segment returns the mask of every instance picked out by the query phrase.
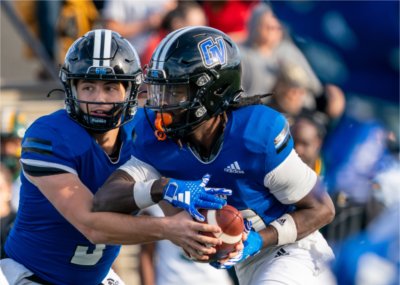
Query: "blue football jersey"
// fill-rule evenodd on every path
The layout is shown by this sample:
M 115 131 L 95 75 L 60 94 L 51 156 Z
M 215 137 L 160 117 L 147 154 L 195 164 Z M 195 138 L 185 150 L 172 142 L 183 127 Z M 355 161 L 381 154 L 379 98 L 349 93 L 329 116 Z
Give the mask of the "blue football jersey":
M 89 284 L 98 285 L 104 279 L 119 251 L 120 246 L 99 244 L 93 244 L 88 240 L 64 218 L 37 188 L 22 173 L 19 209 L 15 223 L 6 243 L 6 251 L 9 257 L 24 265 L 38 276 L 55 284 Z M 69 118 L 65 110 L 60 110 L 52 114 L 39 118 L 28 129 L 22 142 L 22 153 L 21 162 L 25 171 L 37 176 L 66 172 L 77 174 L 80 179 L 94 194 L 110 174 L 131 157 L 132 149 L 131 137 L 133 121 L 122 127 L 120 133 L 123 143 L 119 158 L 116 162 L 112 162 L 107 155 L 86 130 Z
M 245 107 L 228 113 L 228 121 L 225 128 L 222 146 L 219 151 L 211 161 L 205 162 L 199 159 L 187 144 L 180 146 L 172 140 L 158 141 L 148 123 L 143 110 L 138 111 L 136 118 L 138 122 L 135 128 L 133 137 L 135 157 L 151 165 L 164 176 L 185 180 L 200 180 L 205 173 L 211 174 L 211 178 L 206 187 L 222 187 L 232 189 L 233 194 L 227 197 L 227 202 L 238 209 L 250 211 L 261 218 L 265 226 L 285 213 L 294 210 L 293 206 L 283 204 L 274 197 L 264 185 L 264 180 L 267 174 L 283 162 L 293 150 L 293 143 L 287 122 L 283 115 L 265 106 L 259 105 Z M 149 113 L 149 120 L 154 122 L 154 114 Z

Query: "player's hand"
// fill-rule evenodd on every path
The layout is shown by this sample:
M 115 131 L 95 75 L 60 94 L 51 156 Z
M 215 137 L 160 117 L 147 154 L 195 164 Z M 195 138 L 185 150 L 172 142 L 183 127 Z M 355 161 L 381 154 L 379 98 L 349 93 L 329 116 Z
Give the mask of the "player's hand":
M 231 195 L 232 191 L 224 188 L 207 188 L 206 186 L 211 176 L 207 174 L 203 176 L 202 180 L 192 181 L 187 181 L 174 179 L 170 179 L 168 184 L 163 188 L 163 199 L 167 201 L 175 207 L 181 208 L 185 210 L 194 218 L 199 221 L 204 221 L 205 217 L 199 213 L 198 208 L 211 209 L 221 209 L 226 204 L 226 200 L 218 197 L 215 195 Z
M 163 238 L 167 239 L 183 249 L 186 257 L 197 262 L 210 262 L 209 255 L 215 254 L 216 250 L 215 246 L 220 245 L 222 241 L 216 237 L 221 233 L 221 229 L 216 225 L 212 225 L 195 221 L 186 211 L 182 211 L 177 214 L 165 218 L 166 224 Z M 212 235 L 205 235 L 206 231 L 214 234 Z
M 218 269 L 228 269 L 236 264 L 241 262 L 252 256 L 256 255 L 260 251 L 262 247 L 263 243 L 261 235 L 254 231 L 250 230 L 251 226 L 251 222 L 245 220 L 245 233 L 247 233 L 247 237 L 243 244 L 243 249 L 237 253 L 234 257 L 227 260 L 210 262 L 210 265 Z

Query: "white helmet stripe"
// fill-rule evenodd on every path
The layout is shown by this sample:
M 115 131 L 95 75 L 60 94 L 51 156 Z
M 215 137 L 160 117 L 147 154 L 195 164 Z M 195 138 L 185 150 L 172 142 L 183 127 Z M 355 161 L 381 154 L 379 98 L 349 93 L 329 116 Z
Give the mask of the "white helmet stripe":
M 190 28 L 182 28 L 178 30 L 168 38 L 168 41 L 163 41 L 163 45 L 158 48 L 154 57 L 157 63 L 157 66 L 155 66 L 155 69 L 163 69 L 163 67 L 166 55 L 171 46 L 178 37 L 182 35 L 182 34 L 190 31 L 191 30 L 198 28 L 197 26 L 194 26 Z
M 112 37 L 112 33 L 111 30 L 103 30 L 105 31 L 104 42 L 104 49 L 103 58 L 108 59 L 103 61 L 103 66 L 110 66 L 111 49 L 111 45 L 112 41 L 111 42 Z
M 93 66 L 100 66 L 100 61 L 99 61 L 101 50 L 101 38 L 102 30 L 98 29 L 100 30 L 95 30 L 94 44 L 93 53 Z
M 93 60 L 93 66 L 110 66 L 111 49 L 112 37 L 112 31 L 110 30 L 103 29 L 99 29 L 94 31 L 95 33 L 94 41 Z

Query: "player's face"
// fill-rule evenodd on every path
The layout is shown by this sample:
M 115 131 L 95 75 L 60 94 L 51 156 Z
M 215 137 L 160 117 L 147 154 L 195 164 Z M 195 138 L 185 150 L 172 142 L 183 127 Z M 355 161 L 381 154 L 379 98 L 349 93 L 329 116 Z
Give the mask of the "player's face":
M 86 102 L 87 103 L 80 103 L 80 107 L 85 113 L 92 114 L 98 116 L 109 111 L 114 107 L 113 103 L 123 103 L 126 99 L 126 91 L 124 86 L 121 82 L 109 81 L 104 81 L 96 80 L 92 81 L 86 80 L 79 80 L 76 86 L 77 96 L 78 100 Z M 95 104 L 88 104 L 87 102 L 92 102 Z
M 169 107 L 176 107 L 181 105 L 186 102 L 187 102 L 189 93 L 188 90 L 188 85 L 180 84 L 174 85 L 147 85 L 149 99 L 148 102 L 148 106 L 154 107 L 155 109 L 163 107 L 167 109 Z
M 155 127 L 158 131 L 163 132 L 165 127 L 171 127 L 179 125 L 186 112 L 186 107 L 189 103 L 189 85 L 185 84 L 174 84 L 164 85 L 151 84 L 147 85 L 148 95 L 148 99 L 146 106 L 158 113 L 156 117 L 155 123 Z

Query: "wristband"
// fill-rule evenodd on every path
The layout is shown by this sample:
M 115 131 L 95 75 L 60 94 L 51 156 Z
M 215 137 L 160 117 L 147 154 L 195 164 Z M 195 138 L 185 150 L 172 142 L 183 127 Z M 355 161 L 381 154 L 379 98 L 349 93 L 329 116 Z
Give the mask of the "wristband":
M 297 238 L 297 228 L 294 220 L 292 216 L 291 215 L 286 213 L 279 218 L 273 221 L 273 222 L 269 224 L 274 227 L 277 231 L 278 235 L 278 246 L 295 242 Z
M 135 202 L 139 209 L 143 209 L 155 204 L 157 204 L 152 200 L 151 193 L 151 189 L 153 184 L 156 179 L 155 179 L 144 182 L 140 182 L 142 181 L 135 182 L 133 189 L 133 197 Z

